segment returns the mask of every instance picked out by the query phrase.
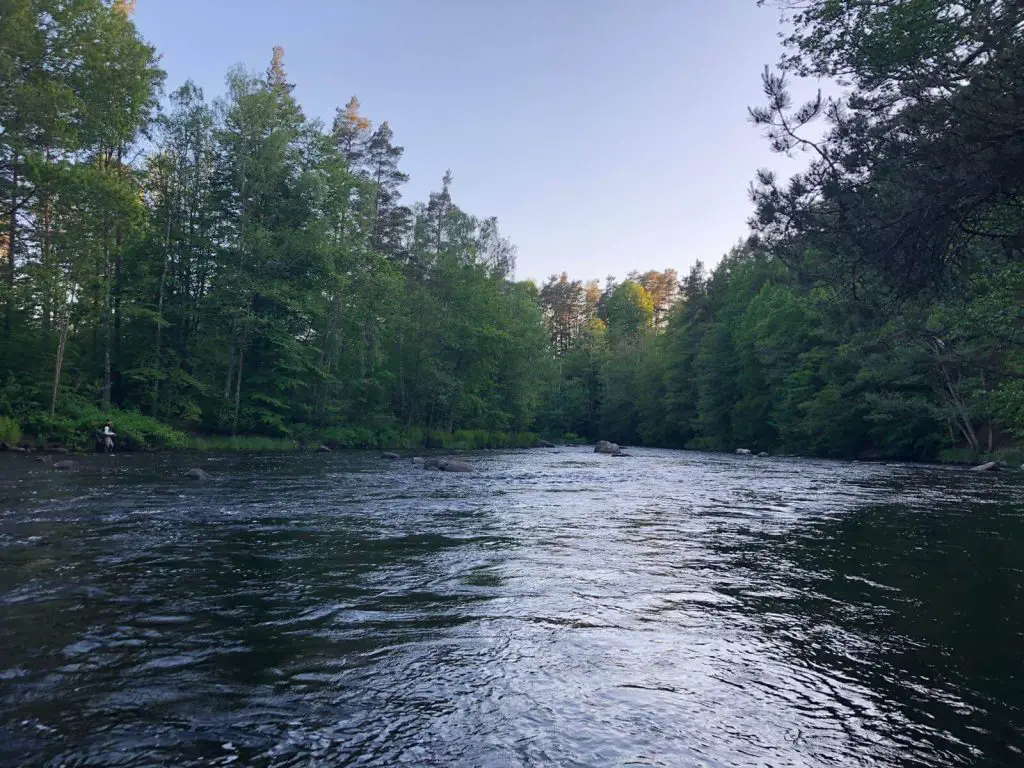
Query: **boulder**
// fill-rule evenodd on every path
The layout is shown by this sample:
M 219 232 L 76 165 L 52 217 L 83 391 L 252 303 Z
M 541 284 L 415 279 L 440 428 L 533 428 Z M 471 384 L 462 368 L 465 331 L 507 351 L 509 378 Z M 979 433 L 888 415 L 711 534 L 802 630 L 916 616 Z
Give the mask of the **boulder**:
M 399 454 L 392 452 L 385 452 L 381 454 L 381 459 L 396 460 L 401 458 Z
M 52 465 L 55 470 L 68 470 L 73 469 L 75 465 L 73 461 L 69 460 L 65 460 L 63 461 L 56 462 Z
M 52 460 L 50 456 L 44 456 L 46 455 L 42 456 L 36 457 L 35 461 L 37 462 L 44 463 L 48 463 Z
M 422 457 L 417 456 L 412 459 L 412 463 L 415 465 L 422 465 L 425 463 L 425 459 Z
M 445 462 L 439 459 L 433 458 L 428 458 L 423 461 L 423 466 L 424 470 L 441 470 Z
M 997 471 L 1001 470 L 1000 463 L 996 461 L 992 461 L 973 467 L 970 471 L 976 472 Z
M 752 453 L 750 449 L 740 448 L 735 450 L 735 455 L 743 455 L 748 456 Z
M 185 476 L 189 478 L 201 481 L 207 481 L 213 478 L 212 476 L 204 470 L 199 468 L 192 468 L 185 472 Z
M 538 448 L 554 448 L 555 446 L 554 444 L 548 441 L 544 440 L 538 440 L 536 444 Z
M 441 463 L 440 470 L 447 472 L 452 472 L 469 473 L 474 472 L 474 468 L 469 464 L 464 462 L 451 460 L 452 461 L 446 461 Z
M 765 458 L 769 456 L 770 455 L 766 452 L 760 452 L 758 455 L 759 458 Z
M 317 449 L 318 454 L 319 453 L 326 453 L 333 452 L 333 450 L 329 447 L 325 445 L 320 445 Z
M 605 440 L 600 440 L 595 446 L 594 453 L 609 454 L 613 455 L 621 451 L 620 447 L 616 444 Z

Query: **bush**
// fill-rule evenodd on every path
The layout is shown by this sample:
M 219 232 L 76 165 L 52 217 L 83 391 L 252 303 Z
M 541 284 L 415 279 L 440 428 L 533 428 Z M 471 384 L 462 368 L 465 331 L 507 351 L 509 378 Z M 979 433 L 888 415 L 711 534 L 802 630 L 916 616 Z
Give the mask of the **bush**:
M 364 449 L 376 447 L 378 442 L 377 436 L 372 430 L 359 427 L 333 427 L 323 432 L 321 442 L 331 447 L 345 449 L 360 448 Z
M 42 445 L 61 445 L 75 451 L 93 450 L 96 446 L 96 434 L 109 418 L 118 436 L 114 442 L 121 450 L 151 450 L 184 448 L 187 444 L 186 436 L 181 432 L 161 422 L 134 411 L 121 411 L 114 408 L 107 414 L 91 403 L 75 398 L 67 398 L 63 408 L 54 415 L 44 411 L 38 411 L 30 415 L 27 426 Z
M 22 434 L 20 425 L 14 419 L 4 416 L 0 416 L 0 443 L 9 446 L 16 446 L 21 439 Z

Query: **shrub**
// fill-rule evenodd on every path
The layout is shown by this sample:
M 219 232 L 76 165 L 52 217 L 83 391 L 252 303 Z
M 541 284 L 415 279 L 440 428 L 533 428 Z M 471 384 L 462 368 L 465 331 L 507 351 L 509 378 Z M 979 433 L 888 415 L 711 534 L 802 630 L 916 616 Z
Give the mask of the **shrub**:
M 14 419 L 4 416 L 0 416 L 0 443 L 9 446 L 14 446 L 18 444 L 21 439 L 22 434 L 20 425 Z
M 322 433 L 322 442 L 333 447 L 345 449 L 360 448 L 374 448 L 377 444 L 377 437 L 372 430 L 359 427 L 332 427 Z
M 181 432 L 163 423 L 133 410 L 125 411 L 113 409 L 107 414 L 96 406 L 78 398 L 67 398 L 65 405 L 54 416 L 40 410 L 30 415 L 27 426 L 43 445 L 58 444 L 77 451 L 90 450 L 96 447 L 96 433 L 109 418 L 118 437 L 115 442 L 119 448 L 126 450 L 150 450 L 184 448 L 187 444 L 186 436 Z

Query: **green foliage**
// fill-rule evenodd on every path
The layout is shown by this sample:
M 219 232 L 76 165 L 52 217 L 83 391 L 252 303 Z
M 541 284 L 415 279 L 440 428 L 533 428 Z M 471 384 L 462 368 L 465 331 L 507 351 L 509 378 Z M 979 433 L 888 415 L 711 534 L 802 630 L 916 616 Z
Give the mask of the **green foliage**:
M 24 424 L 39 445 L 60 445 L 76 451 L 91 451 L 97 447 L 97 433 L 109 419 L 117 436 L 115 443 L 118 450 L 155 450 L 184 448 L 187 444 L 186 435 L 164 423 L 131 410 L 112 409 L 105 411 L 79 397 L 68 397 L 54 415 L 41 411 L 30 414 Z
M 11 446 L 15 446 L 19 444 L 22 434 L 20 425 L 14 419 L 4 416 L 0 416 L 0 444 Z
M 192 82 L 172 92 L 165 113 L 153 115 L 163 75 L 122 2 L 3 0 L 4 33 L 0 41 L 0 257 L 1 360 L 0 415 L 40 441 L 91 450 L 95 431 L 111 416 L 122 448 L 218 448 L 274 450 L 325 443 L 341 448 L 470 449 L 532 446 L 537 433 L 584 441 L 851 456 L 929 459 L 962 448 L 974 456 L 999 452 L 1024 436 L 1024 133 L 1024 45 L 1015 4 L 1002 2 L 775 0 L 791 22 L 782 74 L 764 73 L 766 105 L 751 112 L 778 152 L 808 149 L 811 165 L 787 184 L 762 171 L 754 187 L 753 235 L 708 273 L 699 261 L 682 281 L 674 270 L 631 272 L 621 284 L 552 277 L 541 286 L 513 280 L 515 251 L 492 218 L 477 218 L 455 204 L 451 172 L 424 204 L 403 203 L 402 150 L 389 123 L 372 124 L 353 97 L 327 128 L 304 117 L 278 48 L 263 74 L 234 69 L 215 108 Z M 841 106 L 816 100 L 793 110 L 785 75 L 842 76 L 850 89 Z M 817 118 L 827 123 L 814 141 L 799 132 Z
M 152 115 L 161 78 L 154 51 L 139 39 L 126 6 L 93 0 L 60 4 L 10 0 L 0 50 L 0 222 L 14 252 L 0 286 L 4 314 L 0 355 L 13 375 L 0 386 L 0 412 L 25 421 L 48 440 L 88 448 L 96 409 L 124 414 L 126 446 L 176 446 L 179 431 L 162 432 L 138 413 L 190 432 L 257 436 L 257 447 L 323 439 L 342 447 L 497 442 L 531 428 L 549 374 L 546 335 L 535 288 L 511 281 L 516 252 L 492 218 L 474 218 L 454 204 L 450 173 L 425 205 L 402 204 L 402 154 L 389 123 L 371 124 L 354 98 L 339 112 L 330 131 L 305 117 L 293 96 L 280 48 L 264 74 L 232 69 L 223 99 L 214 108 L 192 82 L 172 91 L 166 113 Z M 193 439 L 193 445 L 239 445 L 214 437 Z M 460 429 L 497 437 L 452 438 Z M 402 434 L 419 426 L 426 432 L 420 441 Z

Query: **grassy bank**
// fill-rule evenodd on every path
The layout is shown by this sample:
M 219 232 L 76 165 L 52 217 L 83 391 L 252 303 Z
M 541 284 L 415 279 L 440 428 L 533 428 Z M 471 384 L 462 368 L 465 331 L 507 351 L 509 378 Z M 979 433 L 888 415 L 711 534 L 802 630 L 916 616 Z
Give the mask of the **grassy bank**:
M 324 444 L 334 450 L 370 449 L 412 451 L 425 450 L 457 450 L 525 448 L 535 445 L 540 437 L 537 433 L 478 430 L 458 430 L 451 432 L 414 427 L 402 430 L 389 426 L 377 428 L 340 426 L 326 427 L 300 424 L 291 426 L 287 434 L 269 435 L 252 435 L 196 434 L 130 410 L 102 410 L 92 404 L 73 401 L 56 414 L 40 411 L 4 416 L 0 414 L 0 443 L 12 446 L 23 445 L 39 450 L 62 448 L 75 452 L 90 452 L 96 449 L 96 434 L 109 418 L 117 435 L 116 446 L 119 451 L 152 451 L 185 450 L 209 452 L 255 452 L 312 450 Z M 563 441 L 572 443 L 580 440 L 574 435 L 565 435 Z

